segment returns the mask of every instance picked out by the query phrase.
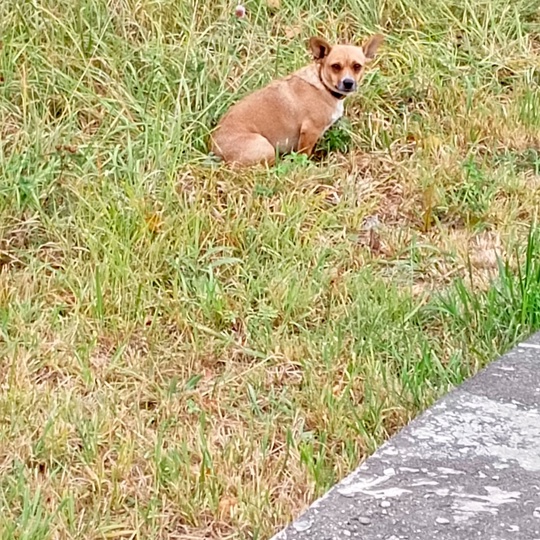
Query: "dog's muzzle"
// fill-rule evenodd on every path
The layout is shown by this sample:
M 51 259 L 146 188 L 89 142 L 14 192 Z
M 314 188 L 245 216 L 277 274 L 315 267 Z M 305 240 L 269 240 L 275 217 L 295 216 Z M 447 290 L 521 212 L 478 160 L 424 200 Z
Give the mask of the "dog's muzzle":
M 345 78 L 339 83 L 338 88 L 338 90 L 345 93 L 352 92 L 356 90 L 356 82 L 354 79 L 350 78 Z

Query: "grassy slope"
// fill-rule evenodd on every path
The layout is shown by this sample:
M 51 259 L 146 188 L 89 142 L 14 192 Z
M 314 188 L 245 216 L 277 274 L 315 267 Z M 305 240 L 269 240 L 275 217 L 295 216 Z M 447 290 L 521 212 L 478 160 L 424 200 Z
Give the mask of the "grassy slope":
M 235 20 L 232 4 L 221 0 L 1 0 L 0 15 L 0 538 L 266 538 L 354 466 L 415 414 L 537 324 L 537 269 L 532 238 L 523 288 L 518 286 L 510 263 L 492 288 L 487 285 L 497 271 L 496 256 L 522 250 L 540 195 L 538 58 L 540 25 L 537 0 L 322 1 L 284 0 L 274 10 L 261 0 L 247 1 L 248 20 Z M 207 130 L 238 96 L 305 63 L 306 38 L 317 31 L 329 38 L 356 41 L 379 29 L 389 37 L 361 92 L 345 105 L 349 120 L 332 132 L 323 145 L 333 150 L 315 161 L 288 159 L 272 170 L 234 173 L 204 165 Z

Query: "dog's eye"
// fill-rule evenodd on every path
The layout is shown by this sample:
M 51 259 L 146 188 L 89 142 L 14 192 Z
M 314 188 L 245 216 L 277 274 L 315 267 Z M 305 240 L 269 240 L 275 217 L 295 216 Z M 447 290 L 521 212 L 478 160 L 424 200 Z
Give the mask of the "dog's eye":
M 341 71 L 342 67 L 340 64 L 336 63 L 334 64 L 332 64 L 331 67 L 335 72 Z
M 353 66 L 353 70 L 356 72 L 358 72 L 362 69 L 362 65 L 358 63 L 355 63 Z

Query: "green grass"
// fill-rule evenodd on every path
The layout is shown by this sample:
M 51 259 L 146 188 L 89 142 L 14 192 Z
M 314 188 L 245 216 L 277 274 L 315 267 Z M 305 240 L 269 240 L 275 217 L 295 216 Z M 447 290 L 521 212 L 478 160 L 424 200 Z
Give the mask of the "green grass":
M 533 226 L 540 197 L 539 1 L 526 0 L 345 1 L 334 4 L 321 0 L 246 1 L 247 19 L 235 19 L 233 2 L 185 0 L 3 0 L 0 4 L 0 531 L 1 539 L 110 538 L 268 538 L 423 409 L 540 325 L 540 236 Z M 359 93 L 345 104 L 347 119 L 326 135 L 315 158 L 286 157 L 274 168 L 234 172 L 207 162 L 207 134 L 230 104 L 249 91 L 306 63 L 306 39 L 317 31 L 329 39 L 359 42 L 376 30 L 388 36 Z

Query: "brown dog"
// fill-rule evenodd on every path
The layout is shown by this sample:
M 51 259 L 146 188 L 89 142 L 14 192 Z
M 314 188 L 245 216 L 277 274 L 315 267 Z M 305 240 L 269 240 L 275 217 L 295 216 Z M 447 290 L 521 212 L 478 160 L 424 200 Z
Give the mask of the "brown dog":
M 323 38 L 313 37 L 309 43 L 315 62 L 284 78 L 276 81 L 244 98 L 234 105 L 221 120 L 212 136 L 212 151 L 226 162 L 238 166 L 248 166 L 261 163 L 274 164 L 276 153 L 285 153 L 295 151 L 310 155 L 316 143 L 327 129 L 343 115 L 343 99 L 356 90 L 364 72 L 366 63 L 373 59 L 378 48 L 384 39 L 382 35 L 374 35 L 362 46 L 340 45 L 330 46 Z

